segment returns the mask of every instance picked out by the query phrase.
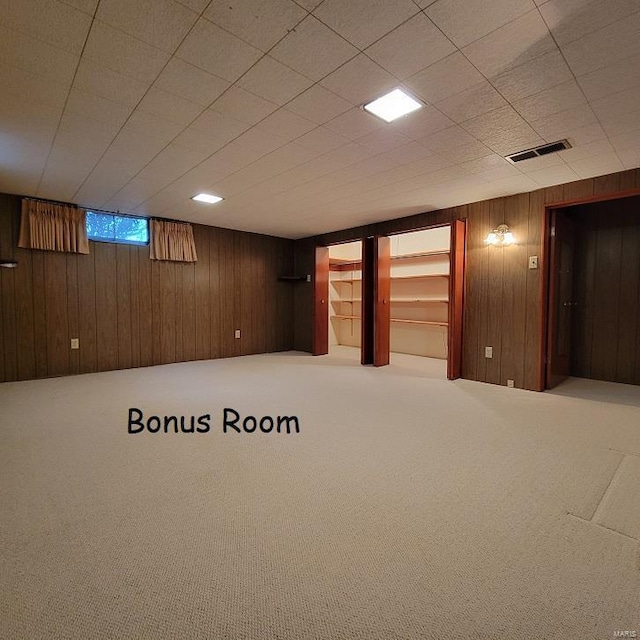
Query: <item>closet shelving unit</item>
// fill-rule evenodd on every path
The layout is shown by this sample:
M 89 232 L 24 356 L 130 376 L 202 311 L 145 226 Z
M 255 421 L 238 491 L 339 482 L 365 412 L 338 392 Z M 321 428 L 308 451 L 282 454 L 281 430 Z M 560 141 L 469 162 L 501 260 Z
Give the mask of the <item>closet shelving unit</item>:
M 361 338 L 362 303 L 362 265 L 361 260 L 347 260 L 330 257 L 329 267 L 330 335 L 330 343 L 358 347 L 360 346 Z
M 434 250 L 393 255 L 391 259 L 391 351 L 445 359 L 447 355 L 448 308 L 449 298 L 449 249 Z

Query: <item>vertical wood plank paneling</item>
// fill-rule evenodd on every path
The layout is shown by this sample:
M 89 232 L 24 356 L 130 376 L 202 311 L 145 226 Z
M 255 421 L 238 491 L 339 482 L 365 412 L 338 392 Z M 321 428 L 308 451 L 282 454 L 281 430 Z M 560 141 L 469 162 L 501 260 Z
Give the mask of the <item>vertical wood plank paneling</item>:
M 66 254 L 47 250 L 44 256 L 46 323 L 46 332 L 48 363 L 48 375 L 53 376 L 70 374 L 70 347 L 67 290 L 67 283 Z
M 78 268 L 79 254 L 66 254 L 67 282 L 68 325 L 69 339 L 75 338 L 79 339 L 79 297 Z M 70 349 L 70 342 L 69 345 L 69 374 L 78 374 L 80 371 L 80 349 Z
M 119 244 L 116 247 L 116 282 L 117 312 L 116 317 L 118 332 L 118 368 L 130 368 L 132 364 L 132 343 L 131 320 L 131 275 L 130 260 L 131 246 Z
M 523 388 L 528 389 L 536 389 L 539 383 L 540 359 L 540 341 L 542 329 L 542 321 L 540 309 L 542 303 L 540 295 L 541 283 L 546 265 L 543 260 L 542 247 L 542 236 L 544 217 L 545 190 L 538 190 L 530 194 L 527 227 L 527 261 L 529 256 L 538 256 L 538 269 L 527 269 L 525 288 L 525 329 L 523 357 L 524 361 L 524 369 Z
M 49 376 L 48 367 L 48 359 L 47 330 L 45 294 L 45 282 L 44 251 L 32 251 L 33 292 L 34 316 L 34 345 L 36 360 L 36 377 L 40 378 Z
M 97 339 L 97 317 L 95 255 L 94 243 L 90 243 L 90 254 L 77 256 L 78 276 L 78 335 L 80 342 L 79 356 L 80 360 L 80 373 L 89 373 L 98 371 Z
M 211 304 L 210 312 L 211 358 L 218 358 L 223 356 L 221 320 L 221 316 L 223 312 L 221 293 L 221 271 L 220 267 L 221 259 L 221 236 L 217 233 L 208 233 L 209 247 L 209 292 Z
M 471 204 L 467 208 L 467 218 L 466 239 L 467 243 L 465 273 L 463 336 L 462 345 L 462 377 L 473 380 L 477 379 L 478 357 L 479 346 L 478 341 L 479 310 L 478 299 L 480 286 L 479 275 L 480 247 L 478 246 L 479 228 L 478 220 L 469 212 L 474 210 Z
M 523 388 L 524 380 L 524 362 L 522 346 L 525 342 L 525 319 L 526 283 L 528 263 L 527 252 L 527 241 L 529 209 L 529 193 L 505 198 L 505 217 L 516 239 L 516 243 L 512 246 L 503 248 L 504 272 L 510 277 L 504 277 L 501 325 L 502 342 L 500 372 L 500 384 L 506 384 L 509 379 L 513 380 L 516 388 Z M 504 331 L 507 326 L 510 331 Z
M 176 304 L 176 264 L 165 261 L 159 261 L 159 280 L 161 307 L 161 354 L 160 363 L 164 363 L 176 362 L 176 319 L 177 315 Z
M 620 311 L 617 315 L 617 355 L 615 381 L 631 384 L 635 382 L 636 370 L 640 369 L 640 354 L 637 350 L 636 339 L 640 330 L 640 215 L 636 204 L 631 202 L 621 203 L 620 222 L 622 229 L 622 248 L 620 257 L 621 269 L 621 282 Z
M 20 197 L 0 194 L 0 248 L 5 256 L 15 255 L 20 263 L 18 270 L 0 270 L 0 381 L 150 365 L 156 363 L 208 358 L 291 348 L 293 332 L 293 285 L 277 283 L 277 275 L 292 273 L 293 241 L 196 225 L 194 231 L 199 259 L 197 265 L 149 261 L 149 247 L 90 242 L 90 255 L 75 255 L 14 249 L 19 220 Z M 72 336 L 80 339 L 79 351 L 69 349 Z M 234 340 L 233 331 L 244 326 L 242 340 Z
M 478 287 L 477 303 L 480 310 L 477 331 L 478 338 L 477 367 L 477 381 L 487 381 L 487 358 L 485 358 L 485 347 L 490 346 L 489 341 L 489 320 L 488 313 L 490 277 L 489 266 L 489 247 L 484 245 L 483 239 L 491 229 L 490 202 L 484 202 L 476 205 L 478 223 L 476 229 L 477 233 L 476 244 L 478 255 L 477 269 L 479 286 Z
M 19 265 L 15 272 L 15 288 L 16 294 L 15 299 L 17 323 L 17 336 L 18 380 L 24 380 L 34 379 L 37 375 L 36 368 L 34 319 L 32 252 L 27 250 L 17 250 L 16 255 Z M 2 360 L 2 340 L 0 340 L 0 360 Z M 0 371 L 0 381 L 4 379 Z
M 138 247 L 132 247 L 130 251 L 129 268 L 130 304 L 131 332 L 131 367 L 139 367 L 141 363 L 140 332 L 140 299 L 139 276 L 138 272 L 139 262 L 138 258 L 140 251 Z
M 211 355 L 211 311 L 210 288 L 210 260 L 208 230 L 198 225 L 194 230 L 194 236 L 196 244 L 198 259 L 195 265 L 195 293 L 196 315 L 196 359 L 209 359 Z
M 183 356 L 186 361 L 191 361 L 195 359 L 195 341 L 196 337 L 195 314 L 195 279 L 194 281 L 195 268 L 195 264 L 190 264 L 182 270 L 183 305 L 182 309 L 183 313 L 183 327 L 182 340 Z
M 486 381 L 495 384 L 500 384 L 502 351 L 503 326 L 502 321 L 505 279 L 504 274 L 505 254 L 514 247 L 497 247 L 489 246 L 485 248 L 488 255 L 489 273 L 487 319 L 487 340 L 486 345 L 493 347 L 493 357 L 486 360 Z M 505 222 L 505 198 L 490 201 L 490 223 L 487 232 Z
M 149 366 L 154 363 L 153 340 L 154 325 L 153 316 L 154 310 L 153 303 L 152 280 L 152 265 L 153 261 L 149 259 L 149 251 L 148 247 L 138 249 L 137 253 L 138 273 L 139 328 L 140 354 L 140 366 Z
M 116 262 L 116 245 L 96 242 L 91 244 L 91 248 L 95 254 L 96 305 L 97 345 L 97 362 L 99 371 L 118 369 L 118 329 L 116 321 L 117 315 L 117 296 L 116 281 L 117 277 Z
M 151 268 L 151 279 L 152 331 L 152 364 L 157 365 L 163 363 L 162 356 L 162 335 L 163 325 L 162 302 L 161 277 L 162 265 L 162 261 L 154 260 L 150 260 Z
M 0 339 L 4 344 L 4 378 L 8 381 L 14 381 L 18 379 L 17 328 L 15 297 L 16 293 L 15 288 L 16 269 L 4 269 L 0 270 L 0 313 L 2 319 Z M 9 214 L 0 217 L 0 236 L 2 240 L 0 244 L 0 255 L 12 256 L 14 251 L 17 219 L 12 209 Z M 3 205 L 7 204 L 5 199 Z

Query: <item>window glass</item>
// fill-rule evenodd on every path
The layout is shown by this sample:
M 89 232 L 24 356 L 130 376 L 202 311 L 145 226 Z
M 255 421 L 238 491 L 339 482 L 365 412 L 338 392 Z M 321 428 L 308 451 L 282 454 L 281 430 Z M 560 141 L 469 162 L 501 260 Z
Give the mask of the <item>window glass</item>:
M 87 234 L 89 239 L 93 240 L 111 242 L 133 244 L 148 244 L 149 238 L 148 219 L 144 218 L 128 216 L 124 216 L 102 212 L 87 211 L 86 216 Z

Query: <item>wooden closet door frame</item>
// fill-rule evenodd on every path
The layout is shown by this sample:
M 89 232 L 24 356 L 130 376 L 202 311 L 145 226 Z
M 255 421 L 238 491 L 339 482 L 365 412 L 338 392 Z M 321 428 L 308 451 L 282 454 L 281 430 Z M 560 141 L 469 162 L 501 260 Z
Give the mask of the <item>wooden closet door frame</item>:
M 541 253 L 539 263 L 541 270 L 539 300 L 540 298 L 539 337 L 539 358 L 537 391 L 548 390 L 547 367 L 548 348 L 550 337 L 551 325 L 549 316 L 551 312 L 551 306 L 549 302 L 550 290 L 550 271 L 551 267 L 549 258 L 551 242 L 552 210 L 579 205 L 609 201 L 640 195 L 640 188 L 615 192 L 605 193 L 568 200 L 546 203 L 543 218 Z
M 466 252 L 466 220 L 459 219 L 451 223 L 449 296 L 448 327 L 447 379 L 452 380 L 460 378 L 462 374 L 463 313 L 464 307 L 465 274 Z
M 315 248 L 315 265 L 313 287 L 314 311 L 314 326 L 312 350 L 312 355 L 324 355 L 328 354 L 329 341 L 329 249 L 325 246 L 319 246 Z

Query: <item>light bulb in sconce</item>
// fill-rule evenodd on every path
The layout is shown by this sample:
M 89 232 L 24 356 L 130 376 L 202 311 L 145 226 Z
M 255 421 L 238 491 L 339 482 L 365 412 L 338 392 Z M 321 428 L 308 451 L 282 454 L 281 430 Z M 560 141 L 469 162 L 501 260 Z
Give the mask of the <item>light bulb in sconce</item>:
M 507 246 L 515 243 L 515 237 L 506 224 L 502 224 L 488 234 L 484 243 L 496 246 Z

